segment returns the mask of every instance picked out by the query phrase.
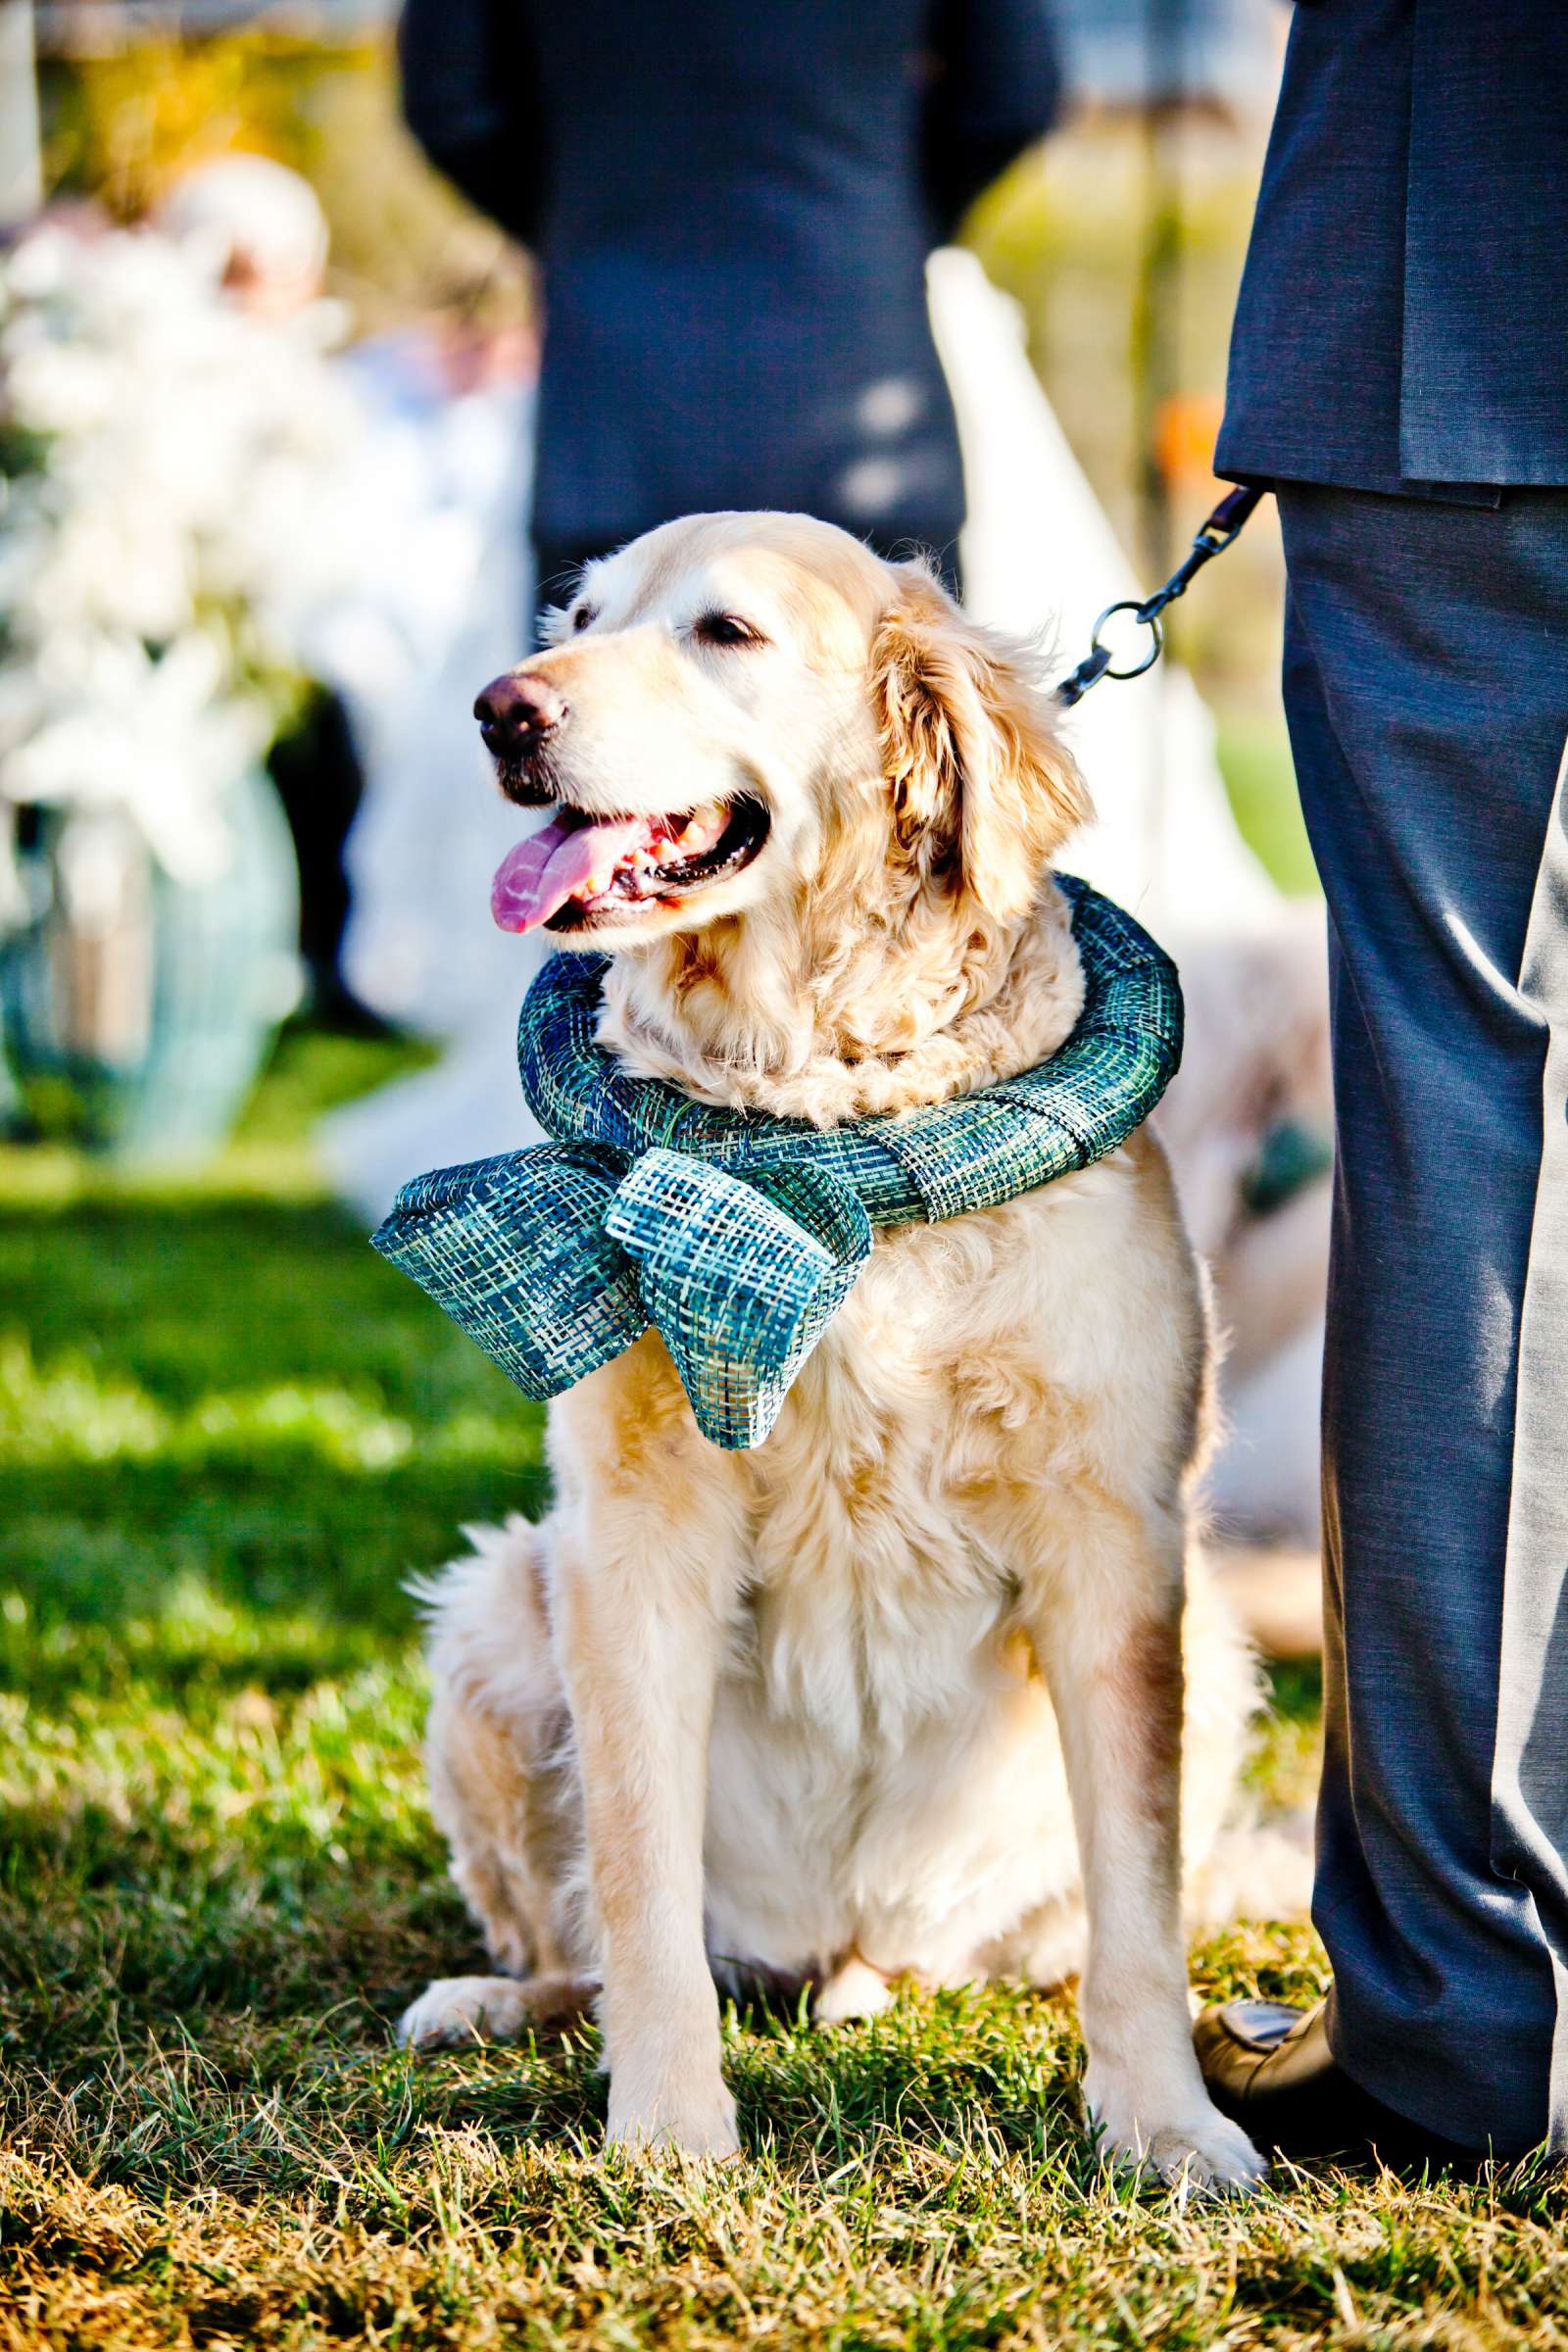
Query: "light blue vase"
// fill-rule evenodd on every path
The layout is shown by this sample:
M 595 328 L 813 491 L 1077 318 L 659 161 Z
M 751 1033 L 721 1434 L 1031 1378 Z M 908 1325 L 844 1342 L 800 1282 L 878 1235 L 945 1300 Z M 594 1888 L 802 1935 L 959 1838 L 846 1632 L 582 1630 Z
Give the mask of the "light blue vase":
M 30 1129 L 123 1162 L 201 1160 L 225 1141 L 298 990 L 298 877 L 288 825 L 270 777 L 259 767 L 232 788 L 224 811 L 233 851 L 224 872 L 198 886 L 175 880 L 156 861 L 131 822 L 112 811 L 37 808 L 19 812 L 16 853 L 25 911 L 20 926 L 0 940 L 0 1032 L 17 1104 Z

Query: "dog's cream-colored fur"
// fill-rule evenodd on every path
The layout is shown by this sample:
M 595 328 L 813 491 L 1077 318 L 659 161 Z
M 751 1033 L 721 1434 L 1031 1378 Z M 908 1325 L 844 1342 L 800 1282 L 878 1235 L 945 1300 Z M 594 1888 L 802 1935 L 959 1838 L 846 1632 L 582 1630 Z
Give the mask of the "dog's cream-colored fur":
M 982 1214 L 887 1232 L 760 1448 L 727 1454 L 702 1439 L 655 1334 L 558 1400 L 548 1422 L 556 1503 L 545 1524 L 488 1531 L 429 1588 L 434 1693 L 428 1740 L 433 1805 L 499 1975 L 435 1983 L 403 2021 L 416 2045 L 508 2034 L 597 1998 L 610 2070 L 610 2139 L 727 2155 L 738 2143 L 721 2062 L 715 1982 L 811 1983 L 824 2021 L 866 2013 L 903 1974 L 940 1984 L 1012 1973 L 1049 1984 L 1079 1971 L 1088 2107 L 1110 2152 L 1205 2185 L 1251 2181 L 1261 2160 L 1206 2098 L 1190 2047 L 1182 1881 L 1191 1917 L 1221 1858 L 1256 1684 L 1246 1646 L 1202 1577 L 1189 1504 L 1209 1404 L 1205 1296 L 1157 1145 L 1144 1133 L 1095 1167 Z M 1068 920 L 1048 867 L 1088 807 L 1028 653 L 974 627 L 919 566 L 885 564 L 840 532 L 799 516 L 719 514 L 663 527 L 590 569 L 552 648 L 533 660 L 566 704 L 539 769 L 553 795 L 592 812 L 665 812 L 749 795 L 770 812 L 769 838 L 751 865 L 679 903 L 642 907 L 564 942 L 614 949 L 600 1034 L 625 1063 L 707 1100 L 833 1123 L 968 1093 L 1037 1062 L 1069 1033 L 1083 995 Z M 714 612 L 745 621 L 749 643 L 710 645 L 700 624 Z M 1185 1654 L 1187 1772 L 1180 1780 Z

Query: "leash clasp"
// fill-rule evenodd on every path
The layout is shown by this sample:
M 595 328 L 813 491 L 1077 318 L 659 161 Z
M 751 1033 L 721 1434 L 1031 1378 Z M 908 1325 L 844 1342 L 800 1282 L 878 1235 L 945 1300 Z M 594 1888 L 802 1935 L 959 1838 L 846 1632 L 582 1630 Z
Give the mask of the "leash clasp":
M 1095 623 L 1089 654 L 1056 689 L 1057 701 L 1065 708 L 1072 708 L 1103 676 L 1124 680 L 1138 677 L 1152 667 L 1164 648 L 1160 616 L 1171 602 L 1182 596 L 1202 566 L 1231 546 L 1264 495 L 1257 487 L 1238 487 L 1219 502 L 1195 534 L 1189 555 L 1165 583 L 1145 600 L 1122 599 L 1104 610 Z M 1112 652 L 1101 643 L 1101 632 L 1111 617 L 1128 611 L 1151 632 L 1151 645 L 1144 659 L 1132 666 L 1114 667 Z

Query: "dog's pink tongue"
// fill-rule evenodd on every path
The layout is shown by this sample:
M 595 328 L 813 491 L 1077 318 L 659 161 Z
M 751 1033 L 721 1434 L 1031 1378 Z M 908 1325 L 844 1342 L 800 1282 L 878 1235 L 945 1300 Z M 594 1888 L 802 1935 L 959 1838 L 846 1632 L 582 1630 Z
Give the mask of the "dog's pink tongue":
M 543 924 L 567 902 L 580 896 L 592 896 L 608 887 L 617 862 L 645 829 L 639 819 L 574 825 L 559 817 L 512 850 L 497 870 L 492 884 L 491 906 L 495 923 L 508 932 L 524 933 Z

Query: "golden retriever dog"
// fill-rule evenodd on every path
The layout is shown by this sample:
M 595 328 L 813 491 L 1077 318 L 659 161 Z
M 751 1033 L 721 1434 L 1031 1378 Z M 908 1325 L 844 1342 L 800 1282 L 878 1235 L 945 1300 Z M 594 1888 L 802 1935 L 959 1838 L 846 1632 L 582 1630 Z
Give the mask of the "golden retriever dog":
M 1200 1910 L 1256 1700 L 1252 1662 L 1201 1575 L 1189 1509 L 1210 1385 L 1204 1292 L 1158 1146 L 1144 1132 L 1099 1164 L 980 1214 L 887 1231 L 759 1447 L 725 1452 L 703 1439 L 656 1333 L 557 1400 L 548 1419 L 556 1503 L 546 1522 L 486 1533 L 428 1588 L 434 1691 L 428 1738 L 433 1806 L 499 1975 L 435 1982 L 402 2021 L 415 2046 L 509 2035 L 596 2000 L 609 2065 L 609 2140 L 726 2157 L 738 2148 L 714 1983 L 810 1983 L 824 2022 L 875 2011 L 896 1980 L 1079 1979 L 1088 2112 L 1109 2154 L 1207 2187 L 1254 2182 L 1264 2164 L 1204 2093 L 1190 2039 L 1183 1889 Z M 1029 655 L 973 626 L 919 564 L 887 564 L 841 531 L 799 515 L 723 514 L 665 525 L 588 568 L 548 648 L 487 690 L 476 707 L 509 795 L 555 813 L 496 876 L 497 919 L 611 956 L 599 1035 L 625 1066 L 711 1102 L 832 1124 L 960 1097 L 1039 1063 L 1070 1034 L 1084 992 L 1066 907 L 1050 868 L 1088 805 Z M 1184 1651 L 1190 1768 L 1182 1777 Z

